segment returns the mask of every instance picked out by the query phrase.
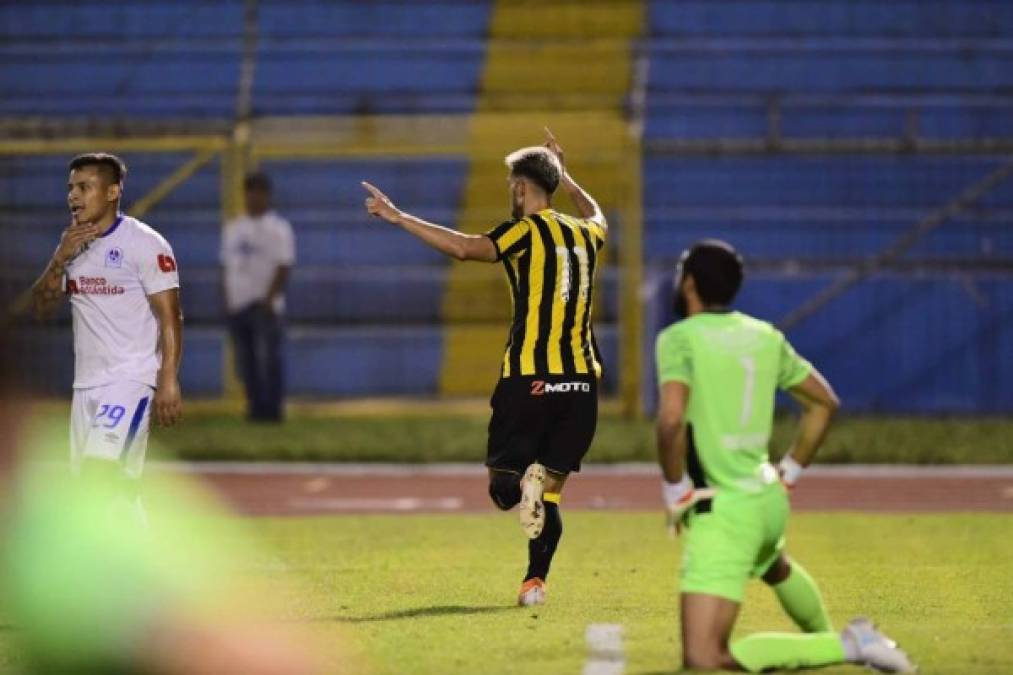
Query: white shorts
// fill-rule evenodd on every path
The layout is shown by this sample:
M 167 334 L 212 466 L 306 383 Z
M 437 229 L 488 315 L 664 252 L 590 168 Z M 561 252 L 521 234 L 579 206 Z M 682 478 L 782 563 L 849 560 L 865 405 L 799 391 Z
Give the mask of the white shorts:
M 127 475 L 134 478 L 141 477 L 149 432 L 150 413 L 154 389 L 146 384 L 126 381 L 92 388 L 74 390 L 71 414 L 70 436 L 72 469 L 77 472 L 85 458 L 92 458 L 118 462 L 122 464 Z

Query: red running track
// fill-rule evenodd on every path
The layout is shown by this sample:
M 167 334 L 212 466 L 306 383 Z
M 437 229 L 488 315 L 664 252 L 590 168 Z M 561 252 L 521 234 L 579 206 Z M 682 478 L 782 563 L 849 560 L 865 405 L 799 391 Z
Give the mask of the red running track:
M 240 512 L 247 515 L 312 515 L 358 513 L 462 513 L 491 511 L 493 507 L 487 495 L 485 473 L 481 466 L 415 467 L 410 466 L 195 464 L 184 466 L 186 472 L 200 476 Z M 808 472 L 791 495 L 793 509 L 801 511 L 925 512 L 986 512 L 1013 513 L 1013 467 L 904 468 L 900 467 L 822 468 Z M 564 492 L 564 504 L 567 509 L 633 511 L 654 511 L 660 508 L 659 477 L 651 467 L 594 468 L 571 477 Z

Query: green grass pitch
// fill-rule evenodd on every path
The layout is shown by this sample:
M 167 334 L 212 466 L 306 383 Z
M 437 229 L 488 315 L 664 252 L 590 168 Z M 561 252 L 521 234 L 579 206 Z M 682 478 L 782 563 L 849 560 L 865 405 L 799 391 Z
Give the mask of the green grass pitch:
M 512 606 L 526 560 L 526 545 L 513 514 L 252 519 L 243 522 L 264 545 L 255 559 L 243 562 L 248 572 L 289 584 L 285 619 L 306 626 L 319 638 L 348 640 L 360 673 L 579 673 L 586 656 L 584 632 L 589 623 L 621 623 L 629 674 L 674 672 L 678 670 L 677 574 L 681 545 L 666 538 L 660 514 L 565 513 L 565 533 L 550 579 L 549 605 L 536 609 Z M 1013 559 L 1013 515 L 911 515 L 801 514 L 792 518 L 788 547 L 819 581 L 833 619 L 839 624 L 860 613 L 872 616 L 922 664 L 922 673 L 1013 673 L 1013 580 L 1009 561 Z M 735 635 L 761 630 L 792 630 L 769 590 L 756 581 L 751 584 Z M 16 631 L 0 630 L 0 673 L 18 662 L 11 643 Z M 826 673 L 862 672 L 848 667 L 824 669 Z
M 322 416 L 295 411 L 284 425 L 271 426 L 248 424 L 238 415 L 203 410 L 196 404 L 183 425 L 170 430 L 156 429 L 152 436 L 156 443 L 184 459 L 435 462 L 480 462 L 484 457 L 487 437 L 488 409 L 469 414 L 441 415 Z M 954 464 L 1007 463 L 1013 461 L 1013 419 L 989 418 L 956 418 L 842 417 L 836 424 L 816 460 L 822 463 L 862 463 Z M 629 421 L 614 415 L 601 415 L 595 439 L 587 458 L 589 462 L 656 461 L 653 423 L 647 420 Z M 797 424 L 792 416 L 778 417 L 770 447 L 776 458 L 789 446 Z M 55 415 L 54 421 L 65 421 L 65 415 Z
M 677 574 L 681 548 L 664 534 L 660 514 L 566 513 L 564 537 L 550 579 L 549 605 L 535 611 L 511 606 L 526 562 L 526 543 L 512 515 L 331 518 L 259 521 L 257 528 L 302 588 L 292 602 L 293 613 L 318 627 L 341 626 L 362 649 L 373 673 L 442 673 L 579 672 L 586 655 L 584 632 L 588 623 L 622 623 L 629 674 L 678 671 Z M 1008 562 L 1013 558 L 1013 516 L 929 515 L 891 516 L 806 514 L 793 518 L 788 547 L 818 579 L 835 623 L 863 613 L 874 617 L 920 660 L 926 673 L 1013 673 L 1013 579 Z M 769 590 L 753 582 L 736 634 L 759 630 L 792 630 Z M 853 667 L 823 672 L 857 672 Z

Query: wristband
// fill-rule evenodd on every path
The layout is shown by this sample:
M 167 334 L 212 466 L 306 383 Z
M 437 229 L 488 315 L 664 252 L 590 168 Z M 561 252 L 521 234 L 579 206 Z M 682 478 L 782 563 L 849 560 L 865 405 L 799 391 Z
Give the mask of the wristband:
M 783 482 L 789 486 L 793 486 L 799 479 L 805 467 L 800 464 L 790 455 L 785 455 L 779 463 L 779 471 Z
M 668 506 L 673 506 L 684 500 L 693 490 L 693 485 L 686 474 L 680 481 L 675 483 L 671 483 L 664 480 L 662 482 L 662 495 L 664 503 Z

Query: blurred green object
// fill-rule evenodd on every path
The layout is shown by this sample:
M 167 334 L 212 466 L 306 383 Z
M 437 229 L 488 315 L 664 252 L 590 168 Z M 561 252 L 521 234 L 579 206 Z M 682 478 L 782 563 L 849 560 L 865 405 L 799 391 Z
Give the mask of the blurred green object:
M 138 507 L 138 488 L 110 463 L 111 471 L 85 471 L 82 476 L 72 476 L 66 466 L 26 462 L 15 476 L 1 529 L 0 588 L 5 617 L 13 622 L 31 673 L 112 673 L 128 667 L 165 622 L 180 617 L 196 618 L 216 616 L 222 608 L 223 592 L 231 583 L 230 563 L 244 550 L 234 524 L 230 525 L 214 500 L 192 484 L 162 474 L 145 477 L 142 488 L 144 517 Z M 44 432 L 28 442 L 28 448 L 66 447 L 64 427 L 50 425 L 54 432 Z

